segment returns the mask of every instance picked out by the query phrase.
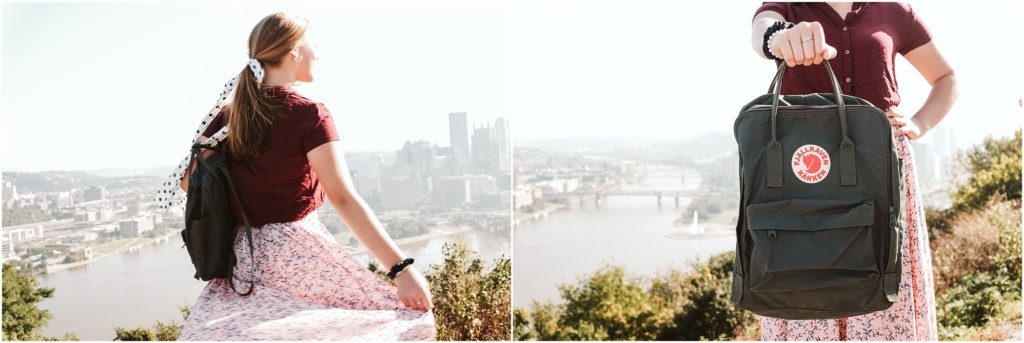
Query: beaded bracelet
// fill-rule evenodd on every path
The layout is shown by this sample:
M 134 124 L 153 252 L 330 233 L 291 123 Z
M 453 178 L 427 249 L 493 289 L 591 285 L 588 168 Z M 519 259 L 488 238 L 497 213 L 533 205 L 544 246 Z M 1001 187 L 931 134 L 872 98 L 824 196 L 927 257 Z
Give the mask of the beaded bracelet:
M 776 55 L 774 53 L 769 47 L 772 40 L 778 33 L 784 30 L 796 25 L 790 22 L 780 21 L 775 21 L 766 31 L 763 36 L 764 38 L 764 42 L 762 47 L 765 58 L 766 57 L 781 61 L 783 58 Z
M 399 273 L 406 269 L 407 266 L 412 265 L 415 260 L 411 258 L 407 258 L 395 264 L 387 274 L 390 279 L 394 279 Z

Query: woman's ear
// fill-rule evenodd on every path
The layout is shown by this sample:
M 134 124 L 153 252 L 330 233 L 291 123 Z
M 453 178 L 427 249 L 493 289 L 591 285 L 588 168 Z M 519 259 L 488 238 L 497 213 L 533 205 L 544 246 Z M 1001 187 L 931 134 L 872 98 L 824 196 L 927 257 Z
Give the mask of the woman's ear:
M 293 60 L 293 61 L 298 62 L 302 61 L 303 57 L 301 53 L 300 52 L 298 47 L 291 49 L 289 53 L 289 54 Z

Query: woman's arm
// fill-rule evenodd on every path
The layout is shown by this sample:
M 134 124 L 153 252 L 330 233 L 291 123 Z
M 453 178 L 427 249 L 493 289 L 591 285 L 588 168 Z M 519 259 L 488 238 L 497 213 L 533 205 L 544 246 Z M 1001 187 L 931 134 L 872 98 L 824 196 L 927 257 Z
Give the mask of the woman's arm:
M 394 242 L 387 234 L 367 204 L 356 192 L 350 178 L 339 141 L 331 141 L 308 151 L 307 157 L 323 188 L 332 206 L 356 238 L 360 240 L 372 254 L 388 268 L 403 260 L 405 257 Z M 424 279 L 413 266 L 408 266 L 395 280 L 398 287 L 400 300 L 408 307 L 425 310 L 432 306 L 430 294 Z
M 809 66 L 813 64 L 819 64 L 836 56 L 837 51 L 826 43 L 822 26 L 817 22 L 800 22 L 793 27 L 779 31 L 768 48 L 777 55 L 782 57 L 790 68 L 799 65 Z M 765 56 L 762 47 L 765 39 L 764 34 L 771 25 L 778 21 L 786 21 L 782 15 L 773 11 L 764 11 L 755 16 L 752 23 L 752 45 L 757 54 L 763 58 L 772 59 L 772 56 Z
M 919 72 L 928 82 L 932 87 L 926 100 L 919 110 L 911 117 L 909 122 L 899 114 L 889 114 L 898 130 L 897 135 L 907 134 L 909 139 L 916 139 L 922 136 L 939 123 L 950 110 L 958 96 L 958 90 L 954 72 L 932 41 L 912 50 L 904 56 Z

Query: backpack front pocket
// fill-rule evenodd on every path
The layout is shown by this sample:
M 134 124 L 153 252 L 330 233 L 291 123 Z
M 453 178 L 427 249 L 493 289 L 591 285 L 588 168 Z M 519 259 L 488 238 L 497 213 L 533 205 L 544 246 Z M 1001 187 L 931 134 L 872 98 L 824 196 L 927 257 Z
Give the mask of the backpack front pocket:
M 751 252 L 749 283 L 751 291 L 770 292 L 819 289 L 865 282 L 877 279 L 879 274 L 873 232 L 875 209 L 873 200 L 788 199 L 774 202 L 747 205 L 747 225 L 753 244 Z

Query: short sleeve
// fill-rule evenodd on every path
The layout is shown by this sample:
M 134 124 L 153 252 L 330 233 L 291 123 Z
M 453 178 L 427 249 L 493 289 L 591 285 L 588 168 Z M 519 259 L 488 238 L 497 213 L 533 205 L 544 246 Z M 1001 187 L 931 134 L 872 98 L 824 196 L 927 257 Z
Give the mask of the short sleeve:
M 327 142 L 339 140 L 339 139 L 333 119 L 333 117 L 323 104 L 317 103 L 315 108 L 317 117 L 314 123 L 302 137 L 302 146 L 303 152 L 307 153 L 312 150 Z
M 226 111 L 226 106 L 224 110 L 223 108 L 217 115 L 213 117 L 212 121 L 205 131 L 201 134 L 206 137 L 210 137 L 211 136 L 224 126 L 224 118 Z
M 770 11 L 775 12 L 781 15 L 784 19 L 789 20 L 791 19 L 786 18 L 787 10 L 787 4 L 782 2 L 764 2 L 761 7 L 756 10 L 754 16 L 755 17 L 761 13 L 766 11 Z
M 901 4 L 906 12 L 903 34 L 901 38 L 901 45 L 898 51 L 900 55 L 905 55 L 917 48 L 931 41 L 932 37 L 930 31 L 921 19 L 909 4 Z

